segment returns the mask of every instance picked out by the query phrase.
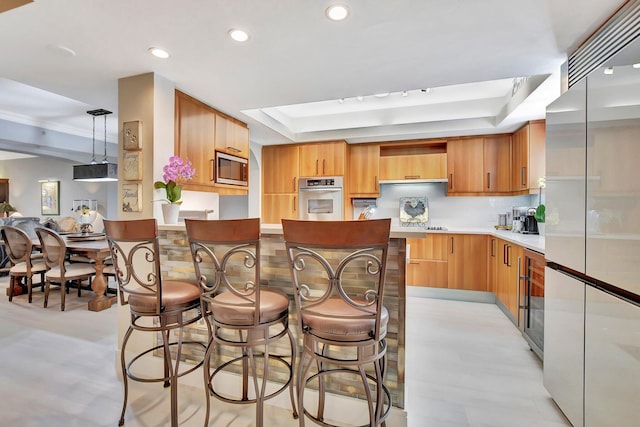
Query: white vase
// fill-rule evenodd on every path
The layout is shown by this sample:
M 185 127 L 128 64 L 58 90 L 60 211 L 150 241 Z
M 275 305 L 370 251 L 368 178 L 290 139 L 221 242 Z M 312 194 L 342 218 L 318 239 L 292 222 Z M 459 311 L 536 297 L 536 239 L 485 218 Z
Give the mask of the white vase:
M 162 205 L 163 216 L 164 220 L 164 224 L 178 224 L 178 219 L 180 208 L 180 204 L 175 204 L 167 203 Z

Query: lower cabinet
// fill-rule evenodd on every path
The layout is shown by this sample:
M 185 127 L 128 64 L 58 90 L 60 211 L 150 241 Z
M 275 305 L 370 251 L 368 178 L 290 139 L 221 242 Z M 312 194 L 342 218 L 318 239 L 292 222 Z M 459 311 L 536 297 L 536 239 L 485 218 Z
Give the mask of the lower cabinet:
M 486 270 L 486 236 L 482 235 L 447 234 L 432 233 L 423 239 L 407 239 L 410 249 L 410 258 L 407 270 L 407 285 L 470 290 L 487 291 Z
M 298 198 L 297 194 L 263 194 L 263 210 L 261 218 L 263 223 L 268 223 L 279 224 L 282 219 L 298 219 Z
M 494 287 L 497 299 L 503 304 L 511 315 L 513 323 L 518 324 L 518 315 L 519 308 L 518 299 L 519 281 L 523 257 L 523 248 L 519 246 L 502 239 L 496 239 L 496 255 L 495 284 L 492 284 L 488 287 Z

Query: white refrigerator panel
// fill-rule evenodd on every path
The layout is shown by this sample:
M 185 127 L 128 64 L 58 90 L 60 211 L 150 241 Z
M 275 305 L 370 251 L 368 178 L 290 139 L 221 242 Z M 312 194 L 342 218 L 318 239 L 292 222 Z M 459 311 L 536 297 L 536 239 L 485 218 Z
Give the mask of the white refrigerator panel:
M 597 426 L 635 427 L 640 424 L 639 404 L 640 394 L 640 307 L 624 301 L 593 288 L 587 287 L 585 342 L 585 426 Z
M 546 209 L 545 254 L 546 259 L 580 272 L 585 273 L 585 242 L 586 166 L 586 82 L 582 81 L 548 107 L 546 121 Z
M 619 66 L 616 62 L 613 74 L 606 75 L 601 68 L 588 76 L 587 107 L 588 126 L 587 131 L 587 194 L 586 215 L 587 221 L 586 260 L 586 275 L 640 295 L 640 207 L 640 115 L 640 72 L 630 64 Z
M 544 385 L 574 427 L 584 427 L 583 414 L 584 328 L 584 309 L 585 287 L 584 283 L 549 268 L 545 268 L 544 355 Z

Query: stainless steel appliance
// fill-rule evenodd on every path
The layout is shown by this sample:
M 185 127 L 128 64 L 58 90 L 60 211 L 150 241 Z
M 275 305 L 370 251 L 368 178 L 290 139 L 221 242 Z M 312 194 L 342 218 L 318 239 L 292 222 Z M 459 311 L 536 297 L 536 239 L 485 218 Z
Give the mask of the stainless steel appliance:
M 512 231 L 514 232 L 521 233 L 524 228 L 524 224 L 527 213 L 528 207 L 512 207 Z
M 248 161 L 247 159 L 232 155 L 218 151 L 216 151 L 215 154 L 213 175 L 216 183 L 241 186 L 248 186 Z
M 632 66 L 640 56 L 640 40 L 636 40 L 547 107 L 546 126 L 546 243 L 544 342 L 544 385 L 574 426 L 629 426 L 638 424 L 637 397 L 640 393 L 640 279 L 640 170 L 636 162 L 640 155 L 640 73 Z M 603 74 L 606 67 L 612 67 L 608 74 Z
M 537 221 L 534 216 L 536 211 L 535 208 L 529 208 L 525 217 L 522 232 L 524 234 L 539 234 L 538 226 Z
M 299 178 L 299 219 L 310 220 L 343 220 L 343 177 L 324 177 L 320 178 Z

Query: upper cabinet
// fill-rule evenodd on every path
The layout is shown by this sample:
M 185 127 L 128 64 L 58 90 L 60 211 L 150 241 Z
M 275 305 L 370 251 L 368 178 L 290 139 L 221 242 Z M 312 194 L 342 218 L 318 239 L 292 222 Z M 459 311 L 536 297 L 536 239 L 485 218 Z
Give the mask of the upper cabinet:
M 216 113 L 215 122 L 215 149 L 225 153 L 249 159 L 249 131 L 247 125 L 234 119 Z
M 446 181 L 447 171 L 447 163 L 446 142 L 443 140 L 417 140 L 405 143 L 401 142 L 387 143 L 381 145 L 380 152 L 380 160 L 379 164 L 381 181 L 396 181 L 423 180 Z
M 185 184 L 185 188 L 196 185 L 213 185 L 212 166 L 211 162 L 214 157 L 214 144 L 216 117 L 214 112 L 203 103 L 176 90 L 175 107 L 175 143 L 174 152 L 181 157 L 191 161 L 195 170 L 192 180 Z
M 448 193 L 483 192 L 483 137 L 475 137 L 477 138 L 453 139 L 447 141 L 447 153 Z
M 299 149 L 298 145 L 278 145 L 276 146 L 264 146 L 262 149 L 262 185 L 264 194 L 275 194 L 298 193 Z
M 337 141 L 333 142 L 327 142 L 303 144 L 300 145 L 300 177 L 329 176 L 341 176 L 345 175 L 346 150 L 347 146 L 346 141 Z
M 348 192 L 350 197 L 379 197 L 379 181 L 380 147 L 378 144 L 356 144 L 349 146 L 348 177 Z
M 234 195 L 240 195 L 247 194 L 249 188 L 230 185 L 214 183 L 213 164 L 216 150 L 248 159 L 249 151 L 249 131 L 246 124 L 225 115 L 196 99 L 177 90 L 175 90 L 175 134 L 174 153 L 183 158 L 191 161 L 195 169 L 195 174 L 191 180 L 183 184 L 184 190 L 217 192 L 221 194 Z
M 527 124 L 513 134 L 512 149 L 512 191 L 518 194 L 526 194 L 533 190 L 537 191 L 538 187 L 538 178 L 545 177 L 545 125 L 544 121 L 535 121 Z
M 481 137 L 451 139 L 447 141 L 448 187 L 448 194 L 455 194 L 474 195 L 469 193 L 482 195 L 486 193 L 506 193 L 510 191 L 511 183 L 511 136 L 506 134 Z

